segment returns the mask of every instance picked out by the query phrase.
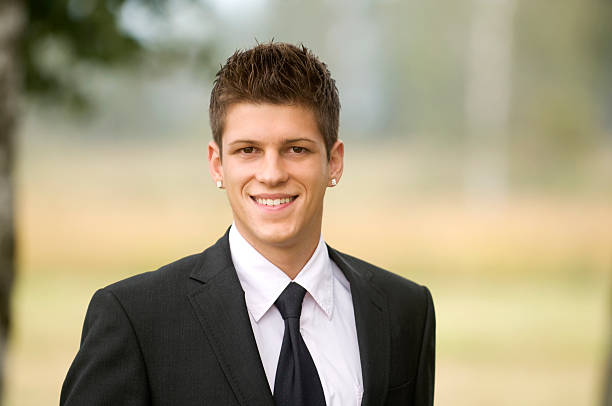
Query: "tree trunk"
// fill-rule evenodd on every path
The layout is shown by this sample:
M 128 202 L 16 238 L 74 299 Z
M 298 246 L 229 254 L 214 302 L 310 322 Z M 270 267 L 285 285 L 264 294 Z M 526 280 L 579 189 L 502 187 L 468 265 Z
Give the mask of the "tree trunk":
M 13 145 L 13 139 L 18 113 L 20 85 L 21 81 L 19 65 L 19 39 L 25 22 L 24 7 L 21 0 L 0 0 L 0 375 L 0 403 L 3 393 L 2 387 L 7 336 L 10 324 L 11 289 L 15 271 L 15 252 L 14 235 L 12 167 L 14 154 Z

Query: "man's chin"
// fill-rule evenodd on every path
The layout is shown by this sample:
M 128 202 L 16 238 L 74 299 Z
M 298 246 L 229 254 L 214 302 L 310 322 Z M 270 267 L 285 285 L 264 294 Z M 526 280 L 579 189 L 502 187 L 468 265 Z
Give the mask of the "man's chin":
M 274 232 L 274 230 L 270 230 L 266 233 L 263 233 L 258 236 L 261 243 L 271 246 L 280 247 L 291 245 L 292 242 L 295 241 L 295 235 L 292 233 L 285 230 Z
M 255 240 L 256 239 L 258 244 L 279 247 L 290 245 L 295 241 L 296 235 L 294 227 L 282 224 L 263 224 L 256 228 L 251 228 L 251 233 Z

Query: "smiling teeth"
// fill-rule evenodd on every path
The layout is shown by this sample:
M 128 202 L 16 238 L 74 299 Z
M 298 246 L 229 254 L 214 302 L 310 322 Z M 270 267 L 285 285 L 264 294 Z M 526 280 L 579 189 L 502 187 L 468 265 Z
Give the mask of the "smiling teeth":
M 262 204 L 260 205 L 275 206 L 291 202 L 294 198 L 292 197 L 288 197 L 290 198 L 274 199 L 264 199 L 256 198 L 257 203 Z

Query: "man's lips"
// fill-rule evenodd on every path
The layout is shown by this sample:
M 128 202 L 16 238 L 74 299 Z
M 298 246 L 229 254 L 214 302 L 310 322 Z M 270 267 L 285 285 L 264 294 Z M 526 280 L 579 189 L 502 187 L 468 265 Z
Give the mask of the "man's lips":
M 259 194 L 257 195 L 250 195 L 251 199 L 260 206 L 263 206 L 273 208 L 279 208 L 284 207 L 292 203 L 299 195 L 277 194 Z

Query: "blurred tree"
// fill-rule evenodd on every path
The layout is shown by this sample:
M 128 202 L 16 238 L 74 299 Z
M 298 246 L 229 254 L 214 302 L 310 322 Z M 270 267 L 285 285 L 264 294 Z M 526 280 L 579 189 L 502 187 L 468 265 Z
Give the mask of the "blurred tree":
M 143 54 L 144 45 L 121 25 L 121 8 L 127 4 L 143 8 L 163 18 L 170 2 L 162 0 L 0 0 L 0 265 L 0 374 L 4 369 L 4 356 L 10 321 L 10 307 L 12 282 L 15 274 L 12 170 L 14 155 L 13 142 L 14 132 L 19 114 L 20 95 L 22 91 L 33 97 L 47 99 L 56 104 L 67 104 L 78 109 L 87 106 L 88 100 L 82 93 L 76 78 L 70 70 L 72 65 L 82 62 L 107 67 L 138 61 Z M 200 60 L 208 48 L 203 45 L 198 55 Z M 0 385 L 0 400 L 2 396 L 2 389 Z
M 465 89 L 465 105 L 468 142 L 471 157 L 468 161 L 465 181 L 468 193 L 475 198 L 500 199 L 505 198 L 507 185 L 506 151 L 507 143 L 509 111 L 512 100 L 512 83 L 511 72 L 514 61 L 512 53 L 514 28 L 513 21 L 516 4 L 515 0 L 494 1 L 482 0 L 472 2 L 470 29 L 467 50 L 467 75 Z
M 589 53 L 594 62 L 593 77 L 593 81 L 591 85 L 598 97 L 597 99 L 598 111 L 602 120 L 609 141 L 612 139 L 612 75 L 609 74 L 612 72 L 612 24 L 610 24 L 612 17 L 612 3 L 608 0 L 596 0 L 593 12 L 594 18 L 589 44 Z
M 610 74 L 612 71 L 612 25 L 608 23 L 612 17 L 612 2 L 605 0 L 598 0 L 596 3 L 596 8 L 595 12 L 596 16 L 591 44 L 591 52 L 596 61 L 593 87 L 597 89 L 600 102 L 600 113 L 602 116 L 604 127 L 608 140 L 612 140 L 612 78 Z M 612 406 L 612 301 L 608 309 L 608 355 L 607 368 L 604 375 L 603 400 L 603 406 Z
M 96 0 L 25 0 L 27 9 L 27 25 L 23 37 L 23 66 L 25 74 L 24 83 L 27 92 L 38 97 L 49 97 L 70 103 L 74 106 L 83 105 L 87 102 L 80 92 L 78 84 L 74 82 L 70 73 L 62 70 L 55 61 L 61 58 L 107 65 L 134 60 L 140 48 L 139 43 L 123 31 L 118 25 L 117 14 L 125 0 L 100 1 Z M 159 2 L 152 2 L 155 6 Z
M 18 99 L 17 95 L 19 87 L 19 69 L 17 59 L 18 39 L 23 27 L 24 19 L 24 13 L 23 4 L 18 0 L 6 0 L 0 3 L 0 169 L 0 369 L 4 363 L 7 337 L 10 318 L 10 293 L 14 272 L 14 240 L 13 217 L 12 164 L 13 152 L 12 135 L 16 122 Z M 0 380 L 0 396 L 2 389 Z
M 514 101 L 512 107 L 512 144 L 515 177 L 525 184 L 532 182 L 567 185 L 581 160 L 589 159 L 592 152 L 601 146 L 602 125 L 606 117 L 606 100 L 609 109 L 611 31 L 609 22 L 612 15 L 612 3 L 607 0 L 572 0 L 558 4 L 553 13 L 544 3 L 525 0 L 519 0 L 515 23 L 520 29 L 515 31 Z

